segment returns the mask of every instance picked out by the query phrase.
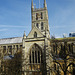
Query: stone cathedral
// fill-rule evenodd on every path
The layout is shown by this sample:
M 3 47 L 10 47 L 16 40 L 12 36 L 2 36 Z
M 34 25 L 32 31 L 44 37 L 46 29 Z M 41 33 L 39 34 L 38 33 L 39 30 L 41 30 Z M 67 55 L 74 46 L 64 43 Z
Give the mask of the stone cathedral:
M 44 0 L 44 7 L 42 8 L 34 8 L 33 4 L 33 0 L 32 1 L 31 9 L 32 23 L 32 28 L 30 32 L 26 38 L 26 36 L 24 32 L 23 41 L 23 60 L 26 60 L 24 61 L 23 61 L 23 65 L 22 70 L 23 68 L 24 75 L 50 75 L 50 72 L 48 71 L 50 67 L 51 63 L 50 65 L 51 60 L 49 59 L 51 59 L 48 54 L 48 57 L 46 54 L 50 53 L 50 40 L 49 42 L 50 38 L 49 26 L 48 21 L 48 14 L 46 0 Z M 48 74 L 45 74 L 46 73 Z
M 31 5 L 31 10 L 32 24 L 32 28 L 29 34 L 28 35 L 27 37 L 24 31 L 24 33 L 23 37 L 8 38 L 0 39 L 0 72 L 2 71 L 3 69 L 3 73 L 5 72 L 5 74 L 6 74 L 8 67 L 5 68 L 7 69 L 4 69 L 6 65 L 4 66 L 3 67 L 1 62 L 3 61 L 7 62 L 4 60 L 9 60 L 11 56 L 14 57 L 15 57 L 16 52 L 17 53 L 22 52 L 22 58 L 21 71 L 20 69 L 21 73 L 20 75 L 64 75 L 62 70 L 61 68 L 62 67 L 64 71 L 65 67 L 64 69 L 64 63 L 62 58 L 60 57 L 55 57 L 55 56 L 59 56 L 60 53 L 62 57 L 63 50 L 64 51 L 63 49 L 66 49 L 67 54 L 68 52 L 71 53 L 71 57 L 69 54 L 68 58 L 69 56 L 70 58 L 66 64 L 73 63 L 75 64 L 75 37 L 69 38 L 58 39 L 54 39 L 54 40 L 53 42 L 51 38 L 50 40 L 50 35 L 48 19 L 48 14 L 46 0 L 44 0 L 44 4 L 43 8 L 35 8 L 33 2 L 33 0 L 32 0 Z M 71 71 L 73 69 L 75 72 L 73 65 L 71 65 L 68 69 L 68 71 Z M 54 62 L 55 60 L 60 63 L 60 64 L 59 66 L 59 64 L 58 64 Z M 72 75 L 74 74 L 69 74 L 67 71 L 67 75 Z M 65 47 L 64 42 L 65 40 L 66 45 Z M 5 75 L 3 74 L 0 73 L 0 75 Z M 54 55 L 54 58 L 52 54 L 52 52 Z M 61 67 L 60 66 L 60 65 L 63 65 Z M 2 69 L 1 71 L 1 66 L 2 68 Z
M 28 36 L 25 35 L 25 31 L 23 37 L 10 38 L 0 39 L 0 48 L 2 48 L 1 52 L 0 53 L 2 56 L 13 55 L 20 50 L 22 50 L 22 56 L 23 62 L 22 67 L 23 75 L 50 75 L 51 72 L 49 72 L 50 70 L 49 71 L 51 64 L 51 58 L 49 57 L 50 53 L 50 34 L 49 29 L 48 18 L 48 14 L 46 0 L 44 0 L 44 4 L 43 8 L 34 8 L 33 1 L 33 0 L 32 1 L 31 6 L 31 10 L 32 24 L 32 28 L 29 34 L 28 35 Z

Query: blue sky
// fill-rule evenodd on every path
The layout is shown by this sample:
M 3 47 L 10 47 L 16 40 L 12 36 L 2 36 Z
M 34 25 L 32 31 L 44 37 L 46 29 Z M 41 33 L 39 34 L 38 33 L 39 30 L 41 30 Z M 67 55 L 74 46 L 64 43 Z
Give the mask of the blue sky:
M 22 37 L 25 30 L 27 36 L 31 29 L 31 0 L 0 0 L 0 38 L 4 38 L 17 37 Z M 75 0 L 46 0 L 48 9 L 49 21 L 50 31 L 50 35 L 55 35 L 57 37 L 63 37 L 64 32 L 68 37 L 68 34 L 71 32 L 75 32 Z M 36 4 L 37 9 L 39 5 L 39 0 L 33 0 L 34 2 L 34 4 Z M 44 0 L 40 0 L 40 6 L 43 7 Z

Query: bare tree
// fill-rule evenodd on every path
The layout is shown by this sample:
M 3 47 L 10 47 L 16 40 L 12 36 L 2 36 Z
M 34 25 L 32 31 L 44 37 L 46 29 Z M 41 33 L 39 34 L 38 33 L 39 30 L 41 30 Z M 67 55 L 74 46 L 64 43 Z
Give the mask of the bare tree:
M 54 51 L 52 49 L 53 62 L 57 63 L 61 69 L 63 71 L 64 75 L 67 75 L 67 72 L 72 73 L 70 74 L 74 75 L 75 68 L 74 70 L 75 66 L 75 54 L 73 54 L 73 53 L 69 51 L 68 46 L 68 41 L 64 40 L 64 41 L 60 43 L 61 47 L 62 48 L 59 48 L 58 41 L 58 40 L 52 42 L 55 44 L 54 47 L 55 48 Z M 71 72 L 67 69 L 72 65 L 73 67 L 73 72 Z M 64 65 L 63 67 L 62 64 L 59 64 L 61 63 L 57 60 L 60 59 L 63 61 Z M 72 42 L 72 48 L 74 44 Z M 60 50 L 58 54 L 57 51 L 58 50 Z M 58 48 L 59 49 L 57 49 L 57 48 Z M 59 75 L 59 74 L 58 73 L 58 75 Z
M 18 75 L 16 74 L 21 75 L 22 71 L 22 62 L 21 55 L 22 57 L 22 52 L 21 51 L 17 53 L 14 55 L 14 58 L 10 59 L 3 60 L 1 66 L 1 74 L 4 75 Z

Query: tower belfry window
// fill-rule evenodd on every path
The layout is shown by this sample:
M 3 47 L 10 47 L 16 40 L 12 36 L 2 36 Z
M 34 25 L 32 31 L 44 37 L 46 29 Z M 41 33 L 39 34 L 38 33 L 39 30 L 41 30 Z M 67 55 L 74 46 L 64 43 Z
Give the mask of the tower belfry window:
M 41 30 L 43 30 L 44 29 L 43 22 L 41 24 Z
M 36 20 L 38 20 L 38 13 L 36 13 Z
M 39 24 L 37 22 L 36 27 L 39 28 Z
M 34 32 L 34 38 L 38 37 L 37 36 L 37 32 Z

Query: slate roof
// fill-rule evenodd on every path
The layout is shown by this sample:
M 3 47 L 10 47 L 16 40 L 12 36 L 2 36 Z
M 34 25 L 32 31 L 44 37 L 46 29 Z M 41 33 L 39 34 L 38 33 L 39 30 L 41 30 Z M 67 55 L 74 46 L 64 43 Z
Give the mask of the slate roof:
M 4 56 L 4 60 L 9 59 L 7 60 L 14 58 L 14 55 L 10 55 L 8 56 Z
M 22 38 L 24 37 L 16 37 L 12 38 L 8 38 L 0 39 L 0 45 L 3 44 L 9 44 L 18 43 L 22 43 Z

